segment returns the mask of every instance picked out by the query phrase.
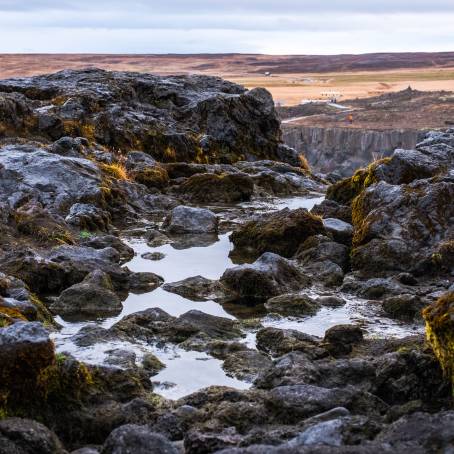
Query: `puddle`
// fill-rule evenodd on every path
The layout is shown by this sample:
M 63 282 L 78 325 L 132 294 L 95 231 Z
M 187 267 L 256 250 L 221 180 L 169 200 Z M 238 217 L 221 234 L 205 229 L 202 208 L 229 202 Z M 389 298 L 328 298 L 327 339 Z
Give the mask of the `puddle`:
M 205 387 L 215 385 L 223 385 L 245 390 L 250 384 L 227 376 L 222 368 L 222 362 L 204 353 L 183 350 L 175 346 L 170 346 L 164 349 L 138 342 L 133 344 L 125 342 L 104 342 L 88 347 L 76 347 L 70 338 L 89 322 L 69 322 L 57 316 L 55 320 L 63 326 L 62 330 L 52 335 L 58 351 L 71 353 L 80 360 L 93 364 L 103 363 L 109 350 L 120 348 L 135 351 L 138 365 L 145 353 L 150 352 L 156 355 L 166 366 L 158 375 L 151 377 L 156 392 L 167 398 L 177 399 Z M 199 275 L 212 279 L 218 279 L 226 269 L 234 265 L 229 256 L 232 246 L 228 233 L 194 242 L 192 238 L 158 247 L 149 247 L 144 239 L 129 238 L 124 241 L 135 249 L 136 255 L 126 266 L 134 272 L 153 272 L 163 277 L 166 282 L 173 282 Z M 338 308 L 322 308 L 315 316 L 304 318 L 278 318 L 264 314 L 262 321 L 263 325 L 286 329 L 294 329 L 310 334 L 322 337 L 327 329 L 338 324 L 359 323 L 366 329 L 369 337 L 384 336 L 402 337 L 419 332 L 423 332 L 423 325 L 414 326 L 402 323 L 381 316 L 377 307 L 373 307 L 364 300 L 343 295 L 347 302 L 345 306 Z M 194 302 L 159 288 L 151 292 L 138 295 L 131 293 L 123 303 L 123 310 L 118 316 L 90 322 L 108 328 L 127 315 L 154 307 L 159 307 L 171 315 L 177 317 L 190 310 L 196 309 L 212 315 L 235 319 L 226 309 L 242 318 L 256 316 L 239 306 L 234 311 L 213 301 Z M 315 197 L 309 198 L 307 196 L 257 201 L 240 205 L 265 211 L 274 211 L 286 208 L 311 208 L 322 201 L 324 197 Z M 144 259 L 141 255 L 148 252 L 164 254 L 164 258 L 156 261 Z M 249 332 L 244 341 L 249 347 L 255 347 L 255 333 Z M 311 291 L 316 297 L 316 289 Z
M 233 263 L 228 256 L 233 247 L 228 238 L 229 232 L 219 236 L 217 241 L 210 245 L 201 247 L 193 247 L 185 249 L 176 248 L 175 245 L 169 244 L 154 248 L 149 247 L 143 239 L 131 239 L 124 241 L 135 250 L 137 255 L 129 262 L 125 265 L 134 272 L 152 272 L 164 278 L 165 282 L 173 282 L 199 275 L 211 279 L 219 279 L 224 272 L 226 268 L 233 266 Z M 159 252 L 166 255 L 163 259 L 155 261 L 145 259 L 140 256 L 147 252 Z
M 297 196 L 295 197 L 281 198 L 262 200 L 258 199 L 251 202 L 246 202 L 239 205 L 240 207 L 245 208 L 255 208 L 261 211 L 274 211 L 281 210 L 287 208 L 292 210 L 300 208 L 304 208 L 310 210 L 316 205 L 322 202 L 326 198 L 323 196 Z
M 366 337 L 392 337 L 399 338 L 424 332 L 424 328 L 423 324 L 411 324 L 390 319 L 386 317 L 382 317 L 377 312 L 377 307 L 368 307 L 368 301 L 353 297 L 350 295 L 342 295 L 348 301 L 344 306 L 337 308 L 329 308 L 323 307 L 318 311 L 316 315 L 304 318 L 279 318 L 272 316 L 267 316 L 262 320 L 262 324 L 267 327 L 273 327 L 283 329 L 294 329 L 314 336 L 323 337 L 327 329 L 340 324 L 357 324 L 362 326 L 367 332 Z
M 157 356 L 166 364 L 166 368 L 161 371 L 158 375 L 152 377 L 152 382 L 156 383 L 155 388 L 155 392 L 169 399 L 177 399 L 201 389 L 215 384 L 221 386 L 228 386 L 239 389 L 247 389 L 251 386 L 250 384 L 227 376 L 222 368 L 222 361 L 214 358 L 202 352 L 188 351 L 177 349 L 166 351 L 156 349 L 152 352 Z

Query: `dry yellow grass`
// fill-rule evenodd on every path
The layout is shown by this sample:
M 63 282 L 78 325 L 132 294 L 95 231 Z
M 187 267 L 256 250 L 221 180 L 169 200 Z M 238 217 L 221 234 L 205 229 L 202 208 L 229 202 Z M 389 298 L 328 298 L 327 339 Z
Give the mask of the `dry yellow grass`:
M 101 164 L 101 169 L 113 178 L 121 180 L 130 180 L 130 178 L 126 169 L 124 165 L 120 163 L 115 163 L 111 164 Z

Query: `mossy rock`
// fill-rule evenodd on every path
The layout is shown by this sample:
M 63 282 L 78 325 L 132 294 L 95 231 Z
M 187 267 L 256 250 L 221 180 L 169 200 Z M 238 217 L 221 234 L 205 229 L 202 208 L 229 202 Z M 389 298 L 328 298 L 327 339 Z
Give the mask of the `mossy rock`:
M 201 203 L 232 203 L 246 201 L 250 200 L 253 193 L 254 187 L 253 181 L 250 176 L 243 174 L 196 174 L 187 179 L 179 188 L 179 193 L 192 202 Z
M 144 167 L 139 170 L 131 172 L 131 176 L 135 181 L 148 187 L 149 188 L 156 188 L 161 189 L 165 187 L 169 184 L 169 176 L 167 172 L 163 167 L 159 166 L 152 167 Z
M 320 234 L 326 234 L 325 229 L 321 218 L 311 213 L 304 209 L 299 209 L 291 211 L 287 209 L 274 213 L 265 218 L 248 222 L 242 226 L 229 237 L 235 247 L 232 255 L 242 255 L 254 257 L 256 258 L 265 252 L 273 252 L 287 258 L 292 257 L 297 251 L 300 245 L 309 237 Z
M 454 292 L 448 292 L 442 296 L 434 303 L 428 307 L 423 312 L 423 316 L 426 322 L 426 332 L 427 338 L 435 354 L 438 359 L 447 378 L 454 386 Z
M 443 270 L 450 271 L 454 270 L 454 240 L 449 240 L 443 242 L 439 244 L 432 256 L 432 261 L 434 265 Z
M 74 240 L 72 235 L 65 224 L 59 222 L 52 217 L 49 212 L 38 205 L 32 205 L 21 208 L 14 214 L 14 218 L 18 232 L 31 237 L 36 241 L 46 244 L 74 244 Z
M 342 180 L 330 186 L 327 191 L 326 198 L 337 202 L 341 204 L 350 204 L 355 197 L 356 197 L 366 188 L 379 180 L 375 171 L 381 165 L 389 162 L 391 158 L 383 158 L 385 159 L 377 160 L 364 169 L 360 169 L 355 172 L 353 176 Z

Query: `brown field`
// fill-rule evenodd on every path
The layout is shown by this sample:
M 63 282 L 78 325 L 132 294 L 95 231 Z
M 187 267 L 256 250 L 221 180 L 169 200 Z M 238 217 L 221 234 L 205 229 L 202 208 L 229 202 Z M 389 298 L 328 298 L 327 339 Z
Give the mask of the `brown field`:
M 220 76 L 251 88 L 259 86 L 267 88 L 279 104 L 286 105 L 295 105 L 306 99 L 320 99 L 323 92 L 340 92 L 339 100 L 369 97 L 401 90 L 409 86 L 415 89 L 425 91 L 454 90 L 454 51 L 453 53 L 381 54 L 326 56 L 275 56 L 238 54 L 180 55 L 78 55 L 0 54 L 0 78 L 27 76 L 52 72 L 67 68 L 77 69 L 91 67 L 98 67 L 111 70 L 125 70 L 156 73 L 161 75 L 194 73 Z M 265 76 L 265 72 L 270 72 L 271 76 Z

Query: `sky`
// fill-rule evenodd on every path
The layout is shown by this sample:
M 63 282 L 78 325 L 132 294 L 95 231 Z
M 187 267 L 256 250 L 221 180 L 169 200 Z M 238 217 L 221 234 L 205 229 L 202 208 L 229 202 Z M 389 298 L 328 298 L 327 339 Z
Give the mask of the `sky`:
M 126 0 L 0 0 L 0 53 L 228 53 L 233 52 L 279 54 L 325 54 L 410 51 L 454 51 L 454 0 Z

